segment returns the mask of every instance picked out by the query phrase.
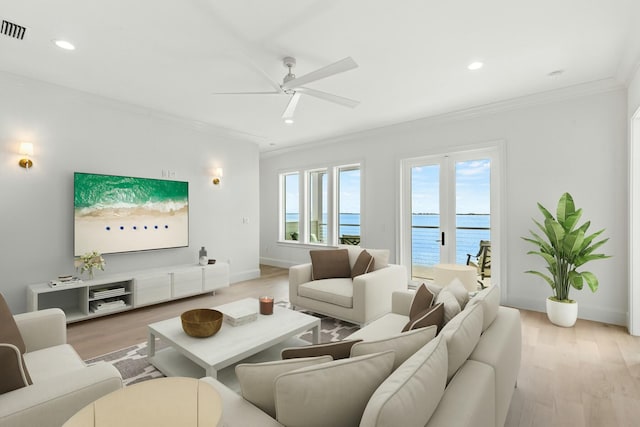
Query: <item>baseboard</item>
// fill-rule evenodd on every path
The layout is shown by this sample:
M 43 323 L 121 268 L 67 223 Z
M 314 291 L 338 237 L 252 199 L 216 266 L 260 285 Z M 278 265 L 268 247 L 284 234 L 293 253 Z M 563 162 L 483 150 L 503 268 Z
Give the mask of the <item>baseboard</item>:
M 627 327 L 627 313 L 613 310 L 598 308 L 580 303 L 578 310 L 578 318 L 582 319 L 623 326 Z M 510 297 L 504 305 L 506 305 L 517 308 L 546 313 L 546 304 L 545 299 L 514 297 Z
M 241 272 L 230 274 L 230 283 L 235 283 L 258 278 L 260 277 L 260 270 L 258 269 L 251 269 L 253 270 L 249 270 Z
M 287 269 L 295 265 L 301 264 L 299 262 L 295 262 L 289 261 L 270 258 L 261 257 L 260 260 L 260 264 L 277 267 L 282 268 L 287 268 Z

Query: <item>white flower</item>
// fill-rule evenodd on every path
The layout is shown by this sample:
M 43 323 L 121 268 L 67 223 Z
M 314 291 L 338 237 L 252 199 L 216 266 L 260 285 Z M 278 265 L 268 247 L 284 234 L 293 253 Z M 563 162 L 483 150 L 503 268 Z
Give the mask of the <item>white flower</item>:
M 96 251 L 92 251 L 84 254 L 75 259 L 74 264 L 77 271 L 79 267 L 81 274 L 88 270 L 91 275 L 94 269 L 99 269 L 103 271 L 105 266 L 105 261 L 101 254 Z

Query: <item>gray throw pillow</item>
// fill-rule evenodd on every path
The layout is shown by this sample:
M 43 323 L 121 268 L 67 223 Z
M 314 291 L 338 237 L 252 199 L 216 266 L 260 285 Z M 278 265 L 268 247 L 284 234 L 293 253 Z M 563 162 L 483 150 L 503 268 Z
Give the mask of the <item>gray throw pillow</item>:
M 288 427 L 357 426 L 371 396 L 392 371 L 394 359 L 394 351 L 349 358 L 300 369 L 280 375 L 275 381 L 275 397 L 277 421 Z
M 241 389 L 241 393 L 243 398 L 274 418 L 276 417 L 274 389 L 274 381 L 280 375 L 287 372 L 314 365 L 325 363 L 332 360 L 331 356 L 322 356 L 318 357 L 292 359 L 281 361 L 247 364 L 240 364 L 236 366 L 235 370 Z
M 461 312 L 461 308 L 454 294 L 445 287 L 439 293 L 435 300 L 435 304 L 443 303 L 444 307 L 444 324 L 446 324 L 458 314 Z
M 399 333 L 390 337 L 373 341 L 365 341 L 354 344 L 351 350 L 351 357 L 377 353 L 389 350 L 395 350 L 395 355 L 394 370 L 400 366 L 407 359 L 436 336 L 437 328 L 432 326 L 406 332 Z

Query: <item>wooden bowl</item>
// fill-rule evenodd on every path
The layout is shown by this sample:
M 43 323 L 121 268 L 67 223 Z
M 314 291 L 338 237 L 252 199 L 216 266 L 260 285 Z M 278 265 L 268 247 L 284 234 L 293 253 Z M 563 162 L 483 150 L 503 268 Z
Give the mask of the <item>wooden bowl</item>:
M 211 309 L 192 309 L 181 314 L 182 327 L 186 334 L 193 337 L 203 338 L 212 336 L 220 330 L 223 319 L 223 314 L 219 311 Z

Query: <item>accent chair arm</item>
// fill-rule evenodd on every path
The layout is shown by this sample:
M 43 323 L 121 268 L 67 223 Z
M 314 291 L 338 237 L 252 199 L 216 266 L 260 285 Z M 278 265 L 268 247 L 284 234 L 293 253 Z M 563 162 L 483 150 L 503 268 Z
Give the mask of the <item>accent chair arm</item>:
M 66 317 L 64 312 L 59 307 L 31 312 L 23 313 L 13 315 L 26 347 L 26 351 L 30 352 L 57 345 L 66 344 Z
M 392 307 L 392 294 L 396 291 L 407 290 L 407 274 L 406 269 L 403 265 L 390 264 L 386 267 L 372 272 L 357 276 L 353 280 L 353 304 L 356 318 L 360 319 L 363 325 L 369 323 L 379 317 L 391 311 Z
M 306 283 L 312 280 L 312 263 L 306 263 L 304 264 L 296 265 L 289 268 L 289 297 L 292 304 L 296 304 L 298 293 L 298 286 L 302 284 Z
M 57 425 L 61 425 L 86 405 L 111 392 L 122 388 L 122 379 L 120 373 L 113 365 L 102 362 L 57 376 L 38 381 L 31 385 L 0 395 L 0 426 L 7 427 Z

